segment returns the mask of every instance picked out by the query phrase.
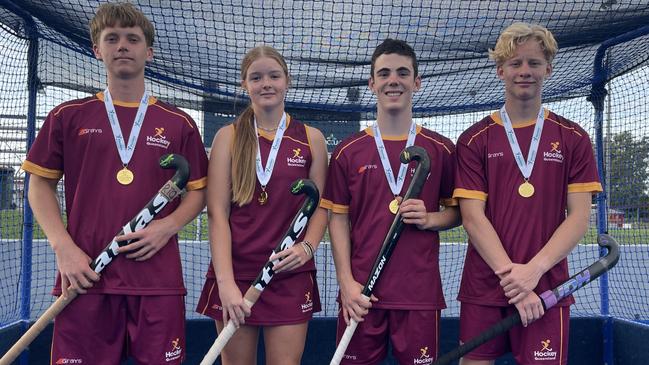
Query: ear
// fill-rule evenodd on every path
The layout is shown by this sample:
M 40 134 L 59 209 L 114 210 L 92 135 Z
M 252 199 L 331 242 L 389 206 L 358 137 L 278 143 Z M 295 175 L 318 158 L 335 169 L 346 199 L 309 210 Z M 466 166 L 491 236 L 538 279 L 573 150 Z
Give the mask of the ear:
M 548 78 L 552 75 L 553 67 L 551 63 L 548 63 L 546 70 L 546 74 L 545 78 L 547 79 Z
M 373 94 L 375 93 L 374 88 L 374 79 L 372 75 L 368 80 L 368 87 Z
M 499 79 L 504 80 L 504 72 L 503 65 L 498 65 L 496 69 L 496 73 Z
M 243 91 L 247 93 L 247 85 L 245 80 L 241 80 L 240 85 Z
M 146 60 L 147 62 L 151 62 L 153 61 L 153 57 L 154 53 L 153 47 L 147 47 L 147 56 Z
M 416 92 L 420 90 L 421 86 L 421 75 L 417 75 L 417 77 L 415 77 L 415 86 L 413 91 Z
M 93 44 L 92 48 L 96 59 L 102 61 L 103 61 L 99 47 L 95 44 Z

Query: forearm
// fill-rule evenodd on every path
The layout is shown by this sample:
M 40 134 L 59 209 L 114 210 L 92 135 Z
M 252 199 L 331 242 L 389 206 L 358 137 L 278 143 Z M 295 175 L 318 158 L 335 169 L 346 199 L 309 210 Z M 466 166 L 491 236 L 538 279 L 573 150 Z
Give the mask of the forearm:
M 454 206 L 452 207 L 444 207 L 442 211 L 436 212 L 429 212 L 427 219 L 428 223 L 426 227 L 427 230 L 435 231 L 439 231 L 449 229 L 458 226 L 461 222 L 461 218 L 459 208 L 460 207 Z
M 212 263 L 216 278 L 218 283 L 230 282 L 234 281 L 234 277 L 232 261 L 232 253 L 231 232 L 227 218 L 225 217 L 214 216 L 208 213 L 210 246 L 211 250 Z
M 324 234 L 328 221 L 328 210 L 321 208 L 317 208 L 313 214 L 311 218 L 305 235 L 304 240 L 309 242 L 313 246 L 314 252 L 318 248 Z
M 186 193 L 178 207 L 172 213 L 161 220 L 165 225 L 171 229 L 171 233 L 175 234 L 194 219 L 202 211 L 205 206 L 206 194 L 206 189 L 201 189 L 199 190 L 193 190 Z
M 590 194 L 585 195 L 579 195 L 569 194 L 569 201 L 568 214 L 566 218 L 559 226 L 546 244 L 529 263 L 537 268 L 544 273 L 548 271 L 564 258 L 566 258 L 584 236 L 588 228 L 590 209 Z
M 464 227 L 474 248 L 477 250 L 480 255 L 494 272 L 498 271 L 503 267 L 510 264 L 511 260 L 506 252 L 498 235 L 490 222 L 484 214 L 484 209 L 479 209 L 475 207 L 467 206 L 466 202 L 461 201 L 462 218 Z
M 351 280 L 354 280 L 351 268 L 351 243 L 348 218 L 346 214 L 342 214 L 332 213 L 331 219 L 329 223 L 329 234 L 330 232 L 332 250 L 338 283 L 343 286 Z
M 75 244 L 67 231 L 61 215 L 59 203 L 56 197 L 56 191 L 57 181 L 34 175 L 31 175 L 29 187 L 28 198 L 31 207 L 35 217 L 46 236 L 52 248 L 55 252 L 62 247 Z

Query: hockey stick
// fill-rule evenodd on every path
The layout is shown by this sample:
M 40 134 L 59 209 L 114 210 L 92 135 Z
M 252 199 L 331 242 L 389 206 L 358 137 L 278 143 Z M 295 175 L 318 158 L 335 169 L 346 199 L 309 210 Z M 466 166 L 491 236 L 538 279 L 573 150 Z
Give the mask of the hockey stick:
M 161 157 L 159 163 L 163 169 L 175 169 L 176 171 L 172 178 L 163 185 L 158 192 L 134 218 L 122 228 L 118 235 L 122 235 L 140 230 L 147 226 L 153 219 L 167 204 L 178 196 L 186 185 L 189 177 L 189 165 L 183 156 L 175 154 L 168 154 Z M 77 297 L 78 293 L 70 288 L 66 299 L 61 295 L 18 340 L 0 360 L 0 365 L 9 365 L 24 351 L 43 330 L 65 307 Z M 132 242 L 133 240 L 117 242 L 114 238 L 89 266 L 98 274 L 119 254 L 117 249 Z
M 383 242 L 368 279 L 361 293 L 366 300 L 368 301 L 385 265 L 389 260 L 399 238 L 404 226 L 400 212 L 398 212 L 394 219 L 386 236 Z M 408 199 L 418 197 L 426 180 L 430 170 L 430 162 L 429 157 L 424 149 L 418 146 L 410 146 L 402 151 L 400 155 L 400 159 L 402 163 L 406 164 L 413 160 L 419 161 L 418 162 L 413 178 L 403 198 L 404 201 Z M 338 345 L 329 365 L 338 365 L 342 359 L 346 350 L 359 323 L 352 319 L 350 323 L 347 327 Z
M 597 261 L 582 271 L 576 274 L 566 281 L 552 290 L 548 290 L 539 295 L 545 310 L 552 308 L 560 301 L 600 276 L 615 266 L 619 258 L 619 245 L 613 238 L 606 234 L 601 234 L 597 237 L 599 246 L 604 247 L 608 249 L 608 253 Z M 521 323 L 520 313 L 516 312 L 486 330 L 477 336 L 473 338 L 437 359 L 432 365 L 446 365 L 460 358 L 486 342 L 504 333 L 513 327 Z
M 293 246 L 296 241 L 305 229 L 310 218 L 318 206 L 319 200 L 319 192 L 317 186 L 310 180 L 305 179 L 295 180 L 291 187 L 291 193 L 295 195 L 304 193 L 308 196 L 291 223 L 287 231 L 271 255 L 278 253 Z M 244 302 L 250 309 L 256 303 L 263 291 L 269 284 L 275 273 L 273 268 L 280 261 L 276 259 L 272 261 L 269 260 L 263 267 L 261 271 L 244 295 Z M 237 330 L 233 321 L 230 320 L 217 337 L 215 341 L 199 365 L 212 365 L 216 360 L 227 343 Z

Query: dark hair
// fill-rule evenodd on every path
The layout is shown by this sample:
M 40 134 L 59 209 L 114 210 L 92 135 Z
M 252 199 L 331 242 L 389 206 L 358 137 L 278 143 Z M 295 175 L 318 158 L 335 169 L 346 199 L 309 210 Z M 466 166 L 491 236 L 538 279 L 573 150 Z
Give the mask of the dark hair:
M 375 77 L 374 76 L 375 63 L 378 57 L 384 54 L 391 54 L 396 53 L 396 54 L 408 57 L 412 59 L 413 68 L 414 72 L 414 77 L 418 77 L 418 65 L 416 55 L 414 49 L 407 43 L 405 41 L 387 38 L 379 45 L 375 49 L 371 59 L 371 77 Z

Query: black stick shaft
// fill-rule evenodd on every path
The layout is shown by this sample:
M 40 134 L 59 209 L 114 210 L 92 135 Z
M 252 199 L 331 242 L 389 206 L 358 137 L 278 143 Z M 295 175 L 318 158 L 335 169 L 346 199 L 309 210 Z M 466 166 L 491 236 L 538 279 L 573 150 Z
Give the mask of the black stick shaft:
M 376 260 L 375 261 L 369 277 L 361 293 L 367 297 L 371 295 L 385 265 L 389 260 L 403 229 L 404 225 L 400 211 L 396 215 L 383 242 Z M 416 146 L 411 146 L 403 150 L 400 157 L 402 163 L 408 163 L 413 160 L 418 161 L 413 178 L 403 198 L 404 201 L 408 199 L 418 197 L 430 171 L 430 161 L 427 153 L 422 147 Z
M 292 185 L 291 190 L 292 194 L 296 195 L 304 193 L 307 197 L 302 206 L 292 221 L 287 231 L 274 250 L 273 255 L 293 246 L 307 226 L 310 218 L 317 208 L 319 201 L 319 192 L 317 187 L 311 180 L 305 179 L 301 179 L 295 181 Z M 253 281 L 252 286 L 261 292 L 268 285 L 274 275 L 274 267 L 278 262 L 269 260 L 264 266 L 256 279 Z
M 608 249 L 607 255 L 601 258 L 554 289 L 545 291 L 540 295 L 543 305 L 546 310 L 551 308 L 561 300 L 565 298 L 611 269 L 619 261 L 619 244 L 611 237 L 605 234 L 598 235 L 598 244 Z M 520 313 L 516 312 L 486 330 L 477 336 L 440 357 L 432 365 L 447 365 L 472 351 L 481 345 L 498 336 L 506 332 L 515 326 L 521 323 Z
M 182 189 L 186 186 L 189 176 L 189 164 L 183 156 L 175 154 L 167 154 L 160 158 L 160 166 L 165 169 L 176 169 L 176 174 L 160 188 L 158 192 L 136 216 L 132 220 L 127 223 L 117 235 L 122 235 L 140 230 L 146 227 L 161 210 L 170 202 L 180 195 Z M 90 265 L 93 270 L 98 273 L 102 271 L 118 254 L 118 248 L 127 245 L 134 240 L 117 241 L 113 239 L 99 255 L 93 261 Z

